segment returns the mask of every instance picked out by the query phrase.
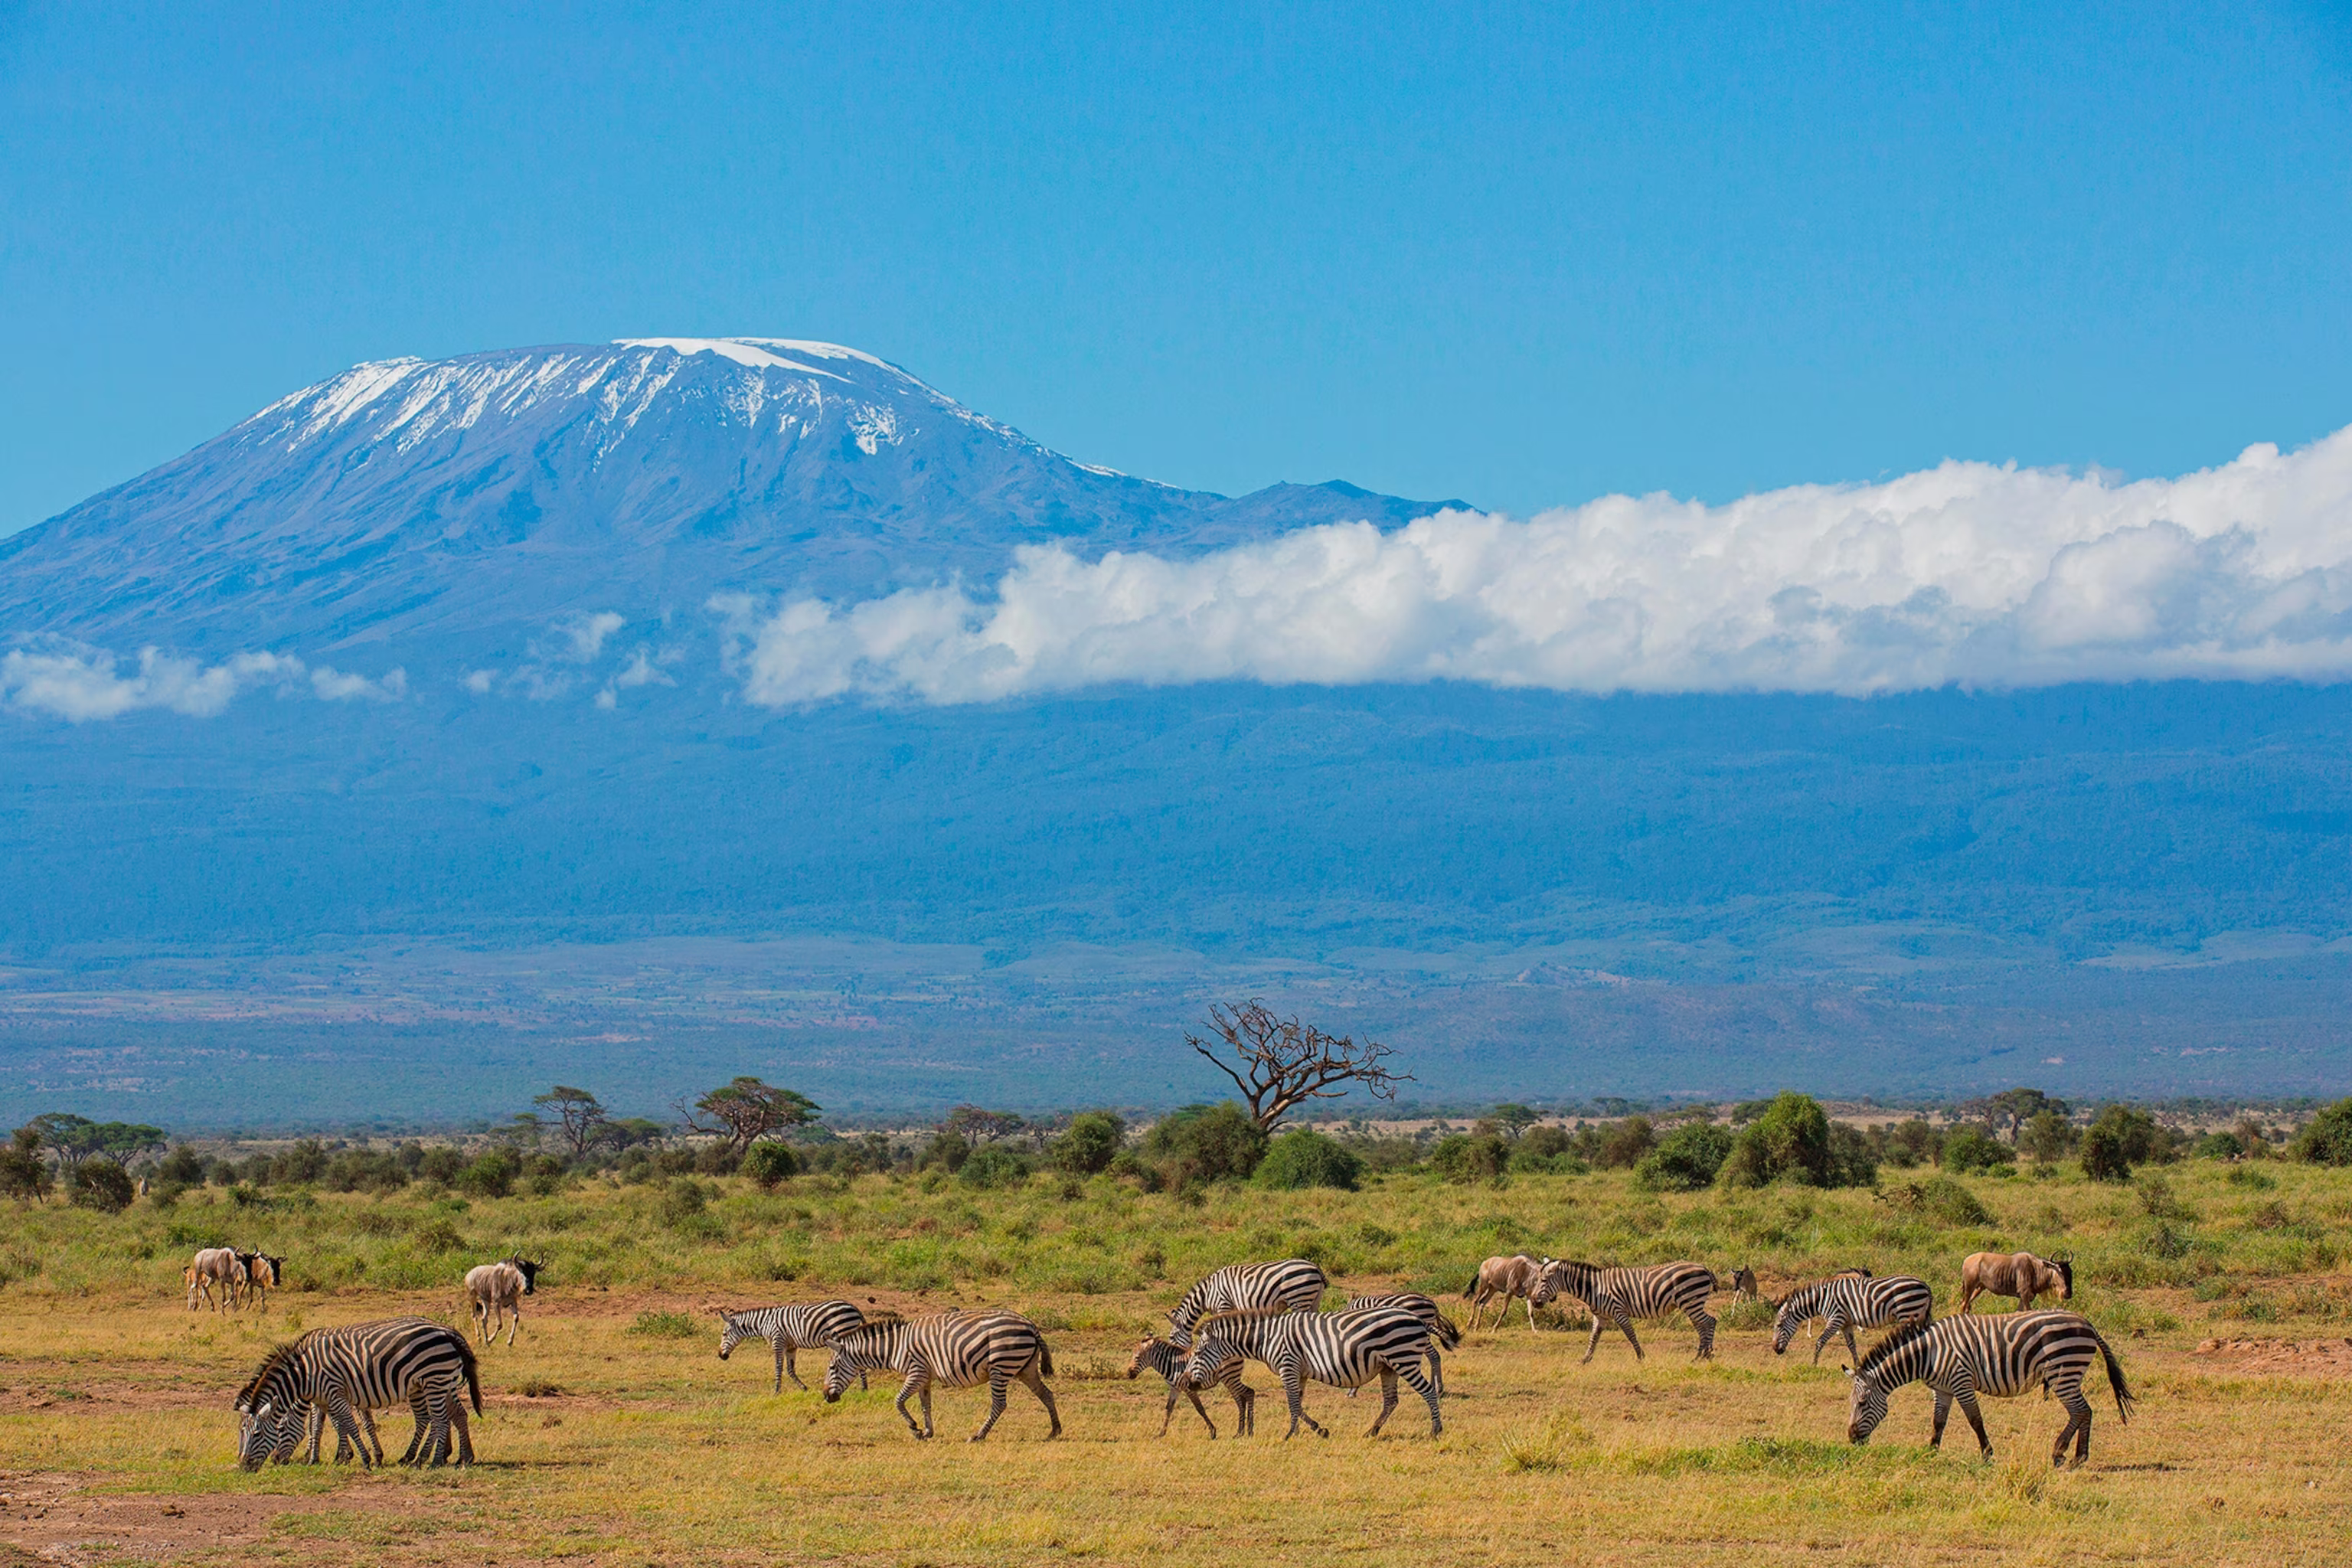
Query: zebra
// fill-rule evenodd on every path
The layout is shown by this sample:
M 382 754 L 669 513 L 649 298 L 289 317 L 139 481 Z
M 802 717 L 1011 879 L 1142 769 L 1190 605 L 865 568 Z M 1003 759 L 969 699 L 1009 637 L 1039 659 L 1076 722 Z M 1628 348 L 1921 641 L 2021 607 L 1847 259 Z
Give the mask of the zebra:
M 826 1403 L 838 1402 L 853 1375 L 870 1371 L 897 1371 L 906 1378 L 895 1405 L 919 1439 L 932 1437 L 931 1387 L 965 1388 L 986 1383 L 991 1390 L 991 1414 L 970 1441 L 982 1441 L 1005 1411 L 1008 1384 L 1017 1380 L 1032 1390 L 1046 1409 L 1051 1424 L 1048 1440 L 1063 1433 L 1056 1405 L 1043 1379 L 1055 1373 L 1049 1349 L 1037 1325 L 1013 1313 L 953 1311 L 908 1321 L 882 1313 L 835 1338 L 824 1390 Z M 919 1427 L 907 1408 L 908 1400 L 919 1394 L 924 1418 Z
M 1219 1268 L 1190 1289 L 1170 1313 L 1169 1341 L 1179 1349 L 1192 1349 L 1193 1325 L 1205 1313 L 1267 1308 L 1318 1311 L 1328 1284 L 1321 1267 L 1307 1259 L 1293 1258 L 1283 1261 L 1237 1265 Z
M 1186 1352 L 1165 1339 L 1151 1335 L 1139 1342 L 1126 1375 L 1132 1381 L 1147 1367 L 1162 1376 L 1169 1385 L 1160 1437 L 1166 1436 L 1180 1393 L 1188 1398 L 1209 1429 L 1212 1441 L 1218 1436 L 1213 1421 L 1208 1415 L 1188 1370 Z M 1236 1406 L 1236 1436 L 1253 1434 L 1255 1391 L 1241 1380 L 1242 1359 L 1236 1357 L 1220 1366 L 1218 1375 Z
M 1428 1403 L 1433 1438 L 1443 1433 L 1440 1396 L 1419 1369 L 1431 1352 L 1432 1331 L 1417 1315 L 1401 1308 L 1379 1308 L 1331 1315 L 1309 1310 L 1261 1309 L 1211 1314 L 1199 1321 L 1199 1340 L 1188 1366 L 1192 1382 L 1200 1387 L 1223 1377 L 1229 1365 L 1244 1356 L 1265 1363 L 1281 1378 L 1291 1420 L 1285 1440 L 1294 1436 L 1302 1422 L 1320 1437 L 1330 1434 L 1304 1412 L 1303 1384 L 1307 1377 L 1342 1388 L 1360 1388 L 1377 1375 L 1383 1388 L 1383 1405 L 1367 1436 L 1378 1436 L 1398 1404 L 1397 1384 L 1401 1378 Z
M 1463 1331 L 1444 1315 L 1434 1300 L 1423 1293 L 1404 1292 L 1352 1297 L 1342 1310 L 1351 1312 L 1380 1308 L 1395 1308 L 1412 1312 L 1431 1331 L 1432 1342 L 1427 1362 L 1431 1384 L 1442 1398 L 1444 1393 L 1440 1348 L 1450 1352 L 1458 1347 Z
M 805 1391 L 808 1385 L 798 1376 L 793 1356 L 798 1349 L 824 1349 L 835 1336 L 862 1325 L 866 1320 L 858 1308 L 846 1300 L 830 1300 L 819 1302 L 747 1309 L 740 1311 L 713 1308 L 723 1322 L 719 1356 L 723 1363 L 740 1343 L 754 1337 L 767 1340 L 772 1347 L 775 1365 L 774 1392 L 780 1394 L 782 1380 L 788 1373 L 798 1387 Z M 860 1388 L 867 1385 L 861 1373 Z
M 1801 1327 L 1818 1316 L 1826 1322 L 1812 1356 L 1815 1365 L 1830 1339 L 1843 1332 L 1851 1357 L 1861 1359 L 1853 1330 L 1928 1322 L 1933 1313 L 1932 1289 L 1919 1279 L 1902 1276 L 1875 1278 L 1847 1273 L 1795 1288 L 1776 1308 L 1773 1348 L 1776 1355 L 1783 1353 Z
M 430 1462 L 437 1466 L 450 1455 L 450 1436 L 455 1438 L 457 1461 L 468 1466 L 474 1459 L 465 1403 L 455 1382 L 434 1383 L 425 1377 L 410 1380 L 406 1400 L 415 1423 L 409 1444 L 398 1461 L 404 1466 L 415 1462 L 431 1431 Z M 289 1416 L 282 1416 L 271 1456 L 278 1463 L 287 1463 L 308 1437 L 304 1463 L 319 1464 L 322 1435 L 331 1416 L 324 1392 L 300 1408 L 302 1418 L 299 1428 Z M 352 1408 L 367 1442 L 359 1451 L 364 1463 L 371 1450 L 375 1464 L 383 1464 L 383 1451 L 371 1405 L 362 1403 Z M 457 1342 L 468 1360 L 467 1381 L 471 1386 L 476 1414 L 480 1414 L 478 1381 L 464 1335 L 457 1334 Z M 339 1427 L 334 1463 L 343 1464 L 355 1452 L 352 1434 Z M 362 1328 L 408 1327 L 439 1331 L 443 1325 L 413 1319 L 357 1326 Z
M 1592 1360 L 1604 1330 L 1612 1324 L 1622 1331 L 1640 1359 L 1646 1359 L 1632 1325 L 1637 1321 L 1666 1317 L 1678 1310 L 1687 1315 L 1699 1335 L 1697 1360 L 1710 1360 L 1717 1320 L 1706 1308 L 1717 1282 L 1713 1271 L 1694 1262 L 1678 1261 L 1637 1268 L 1602 1268 L 1576 1261 L 1556 1260 L 1546 1265 L 1547 1280 L 1557 1293 L 1576 1297 L 1589 1308 L 1594 1320 L 1583 1364 Z
M 438 1467 L 450 1458 L 452 1414 L 461 1384 L 480 1415 L 480 1392 L 475 1355 L 462 1333 L 424 1319 L 404 1318 L 313 1331 L 271 1351 L 235 1400 L 240 1417 L 238 1450 L 240 1468 L 252 1471 L 268 1457 L 289 1458 L 304 1435 L 308 1406 L 319 1405 L 338 1430 L 339 1452 L 346 1446 L 356 1450 L 363 1468 L 372 1468 L 370 1446 L 353 1413 L 408 1404 L 421 1417 L 404 1463 L 414 1458 L 430 1423 L 423 1461 Z M 459 1414 L 457 1463 L 472 1463 L 470 1442 Z M 373 1460 L 382 1460 L 381 1443 L 373 1446 Z
M 2069 1419 L 2053 1446 L 2052 1464 L 2063 1465 L 2068 1437 L 2075 1437 L 2074 1466 L 2088 1458 L 2093 1411 L 2081 1388 L 2095 1354 L 2103 1357 L 2120 1420 L 2128 1423 L 2132 1395 L 2116 1356 L 2087 1319 L 2071 1311 L 2044 1310 L 1979 1317 L 1958 1315 L 1900 1330 L 1873 1349 L 1857 1368 L 1850 1368 L 1849 1440 L 1862 1445 L 1886 1415 L 1890 1390 L 1912 1381 L 1925 1381 L 1936 1395 L 1931 1446 L 1939 1448 L 1951 1405 L 1957 1402 L 1979 1438 L 1984 1458 L 1993 1455 L 1977 1402 L 1979 1394 L 2012 1398 L 2039 1384 L 2066 1408 Z

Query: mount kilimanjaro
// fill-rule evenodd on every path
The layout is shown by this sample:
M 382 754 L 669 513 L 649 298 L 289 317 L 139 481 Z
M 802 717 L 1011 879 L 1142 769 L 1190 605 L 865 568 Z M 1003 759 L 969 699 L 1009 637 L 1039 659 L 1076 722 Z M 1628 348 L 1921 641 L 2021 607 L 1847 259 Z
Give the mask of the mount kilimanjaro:
M 848 700 L 763 706 L 728 669 L 727 606 L 993 582 L 1024 545 L 1181 557 L 1341 520 L 1391 530 L 1447 508 L 1337 485 L 1282 485 L 1229 500 L 1076 463 L 861 352 L 787 339 L 660 339 L 368 363 L 289 395 L 188 454 L 0 543 L 0 1118 L 61 1110 L 185 1127 L 445 1122 L 514 1110 L 551 1080 L 585 1085 L 632 1112 L 746 1070 L 806 1089 L 832 1109 L 1174 1103 L 1216 1092 L 1181 1042 L 1209 1001 L 1257 996 L 1399 1047 L 1433 1105 L 1818 1090 L 1948 1095 L 2032 1082 L 2063 1093 L 2340 1093 L 2352 1065 L 2352 779 L 2342 763 L 2347 688 L 2184 681 L 1852 699 L 1759 694 L 1596 698 L 1468 684 L 1117 687 L 950 706 Z

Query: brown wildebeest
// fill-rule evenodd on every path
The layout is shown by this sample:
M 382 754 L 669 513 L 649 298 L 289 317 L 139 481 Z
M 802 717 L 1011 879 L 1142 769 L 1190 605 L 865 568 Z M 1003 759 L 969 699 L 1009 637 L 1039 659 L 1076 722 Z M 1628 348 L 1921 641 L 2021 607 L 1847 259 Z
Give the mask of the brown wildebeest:
M 196 1251 L 190 1266 L 183 1273 L 188 1290 L 187 1304 L 189 1311 L 197 1310 L 200 1296 L 218 1311 L 236 1306 L 239 1289 L 247 1282 L 247 1271 L 238 1253 L 229 1247 L 209 1247 Z M 219 1288 L 219 1296 L 213 1294 L 215 1283 Z
M 1736 1300 L 1749 1300 L 1760 1299 L 1760 1290 L 1757 1276 L 1751 1268 L 1746 1265 L 1735 1267 L 1731 1279 L 1731 1289 Z
M 2072 1263 L 2065 1259 L 2045 1259 L 2029 1252 L 2020 1251 L 2013 1254 L 1976 1253 L 1964 1259 L 1962 1273 L 1962 1296 L 1957 1311 L 1966 1313 L 1979 1292 L 2018 1298 L 2021 1310 L 2030 1310 L 2038 1296 L 2054 1293 L 2059 1300 L 2071 1300 L 2073 1290 Z
M 1476 1277 L 1461 1294 L 1473 1301 L 1470 1327 L 1476 1328 L 1485 1304 L 1499 1297 L 1503 1304 L 1495 1327 L 1506 1321 L 1511 1300 L 1526 1299 L 1531 1331 L 1538 1331 L 1532 1314 L 1535 1306 L 1548 1303 L 1557 1292 L 1557 1286 L 1545 1274 L 1550 1259 L 1521 1255 L 1488 1258 L 1480 1267 Z
M 237 1254 L 247 1274 L 246 1286 L 247 1295 L 257 1302 L 266 1306 L 267 1289 L 282 1284 L 282 1265 L 285 1259 L 282 1256 L 274 1256 L 257 1252 Z

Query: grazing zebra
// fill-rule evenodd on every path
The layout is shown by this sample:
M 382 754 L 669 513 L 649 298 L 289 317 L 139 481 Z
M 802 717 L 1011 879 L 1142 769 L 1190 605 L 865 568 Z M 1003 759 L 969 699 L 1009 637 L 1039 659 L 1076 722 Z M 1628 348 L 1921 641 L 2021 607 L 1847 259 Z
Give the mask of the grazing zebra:
M 450 1458 L 452 1411 L 461 1392 L 470 1394 L 476 1415 L 482 1411 L 475 1354 L 460 1332 L 423 1319 L 404 1318 L 312 1331 L 271 1351 L 236 1399 L 240 1416 L 239 1461 L 243 1469 L 257 1469 L 266 1457 L 288 1458 L 304 1435 L 308 1407 L 320 1406 L 335 1426 L 340 1444 L 356 1450 L 364 1468 L 382 1459 L 381 1447 L 362 1436 L 355 1413 L 408 1404 L 421 1419 L 404 1462 L 418 1455 L 418 1438 L 430 1432 L 422 1460 L 436 1467 Z M 472 1463 L 471 1446 L 459 1415 L 457 1463 Z
M 1397 1384 L 1401 1378 L 1425 1400 L 1430 1410 L 1433 1438 L 1443 1432 L 1439 1394 L 1419 1370 L 1431 1352 L 1431 1331 L 1415 1313 L 1398 1308 L 1337 1313 L 1261 1309 L 1208 1315 L 1198 1325 L 1199 1340 L 1188 1366 L 1192 1383 L 1203 1386 L 1223 1377 L 1230 1365 L 1244 1356 L 1264 1362 L 1280 1376 L 1292 1421 L 1285 1438 L 1294 1437 L 1302 1421 L 1320 1437 L 1330 1434 L 1304 1412 L 1303 1384 L 1308 1378 L 1345 1389 L 1358 1388 L 1378 1376 L 1383 1388 L 1383 1406 L 1366 1436 L 1378 1436 L 1398 1404 Z
M 463 1286 L 486 1346 L 494 1341 L 499 1327 L 505 1326 L 506 1314 L 512 1313 L 512 1326 L 509 1331 L 509 1345 L 512 1347 L 521 1321 L 520 1298 L 535 1292 L 536 1275 L 544 1265 L 526 1260 L 518 1255 L 498 1262 L 478 1266 L 467 1272 Z
M 1140 1342 L 1126 1374 L 1132 1381 L 1147 1367 L 1161 1375 L 1169 1386 L 1160 1436 L 1166 1436 L 1180 1393 L 1188 1399 L 1208 1427 L 1212 1441 L 1218 1436 L 1213 1420 L 1209 1417 L 1187 1366 L 1186 1352 L 1165 1339 L 1151 1335 Z M 1249 1436 L 1254 1430 L 1254 1405 L 1256 1392 L 1241 1380 L 1242 1359 L 1236 1356 L 1218 1368 L 1218 1380 L 1223 1383 L 1236 1405 L 1236 1436 Z
M 837 1402 L 854 1374 L 870 1371 L 896 1371 L 905 1375 L 895 1406 L 920 1439 L 932 1436 L 931 1387 L 965 1388 L 986 1383 L 991 1390 L 991 1414 L 970 1441 L 982 1441 L 1005 1410 L 1008 1384 L 1017 1380 L 1032 1390 L 1045 1407 L 1051 1423 L 1050 1440 L 1063 1432 L 1056 1405 L 1043 1378 L 1054 1374 L 1050 1350 L 1035 1323 L 1012 1313 L 952 1311 L 909 1321 L 882 1314 L 835 1338 L 824 1390 L 826 1403 Z M 919 1395 L 924 1418 L 919 1427 L 907 1407 L 908 1399 Z
M 2070 1300 L 2073 1293 L 2072 1262 L 2063 1259 L 2046 1259 L 2021 1250 L 2013 1254 L 1976 1253 L 1964 1259 L 1962 1272 L 1962 1297 L 1957 1310 L 1966 1314 L 1979 1293 L 2019 1298 L 2021 1310 L 2032 1310 L 2036 1296 L 2053 1293 L 2059 1300 Z
M 235 1249 L 225 1247 L 206 1247 L 196 1252 L 183 1277 L 188 1289 L 187 1306 L 191 1312 L 198 1309 L 199 1297 L 211 1303 L 216 1312 L 235 1308 L 239 1289 L 247 1283 L 245 1265 Z M 213 1291 L 215 1284 L 220 1288 L 217 1298 Z
M 793 1358 L 797 1349 L 822 1349 L 839 1334 L 862 1325 L 866 1320 L 858 1308 L 845 1300 L 831 1300 L 819 1302 L 747 1309 L 740 1311 L 714 1308 L 723 1322 L 719 1358 L 726 1362 L 735 1347 L 748 1339 L 763 1338 L 772 1346 L 775 1366 L 774 1392 L 780 1394 L 782 1379 L 789 1373 L 797 1387 L 806 1390 L 807 1384 L 798 1376 Z
M 1519 1254 L 1509 1257 L 1491 1257 L 1483 1262 L 1475 1279 L 1460 1294 L 1472 1301 L 1470 1327 L 1476 1329 L 1485 1305 L 1499 1296 L 1503 1304 L 1495 1326 L 1499 1328 L 1507 1321 L 1510 1300 L 1524 1298 L 1528 1304 L 1528 1321 L 1531 1332 L 1539 1331 L 1533 1314 L 1535 1307 L 1549 1303 L 1558 1292 L 1547 1272 L 1553 1260 Z
M 1349 1312 L 1380 1308 L 1397 1308 L 1412 1312 L 1431 1331 L 1432 1342 L 1428 1359 L 1429 1379 L 1441 1398 L 1444 1393 L 1440 1349 L 1450 1352 L 1459 1347 L 1462 1330 L 1443 1313 L 1436 1301 L 1426 1294 L 1404 1292 L 1351 1297 L 1343 1310 Z
M 1604 1268 L 1559 1259 L 1545 1266 L 1552 1294 L 1567 1294 L 1580 1300 L 1592 1313 L 1593 1324 L 1583 1363 L 1591 1361 L 1605 1328 L 1612 1324 L 1622 1331 L 1640 1359 L 1646 1359 L 1633 1328 L 1634 1321 L 1666 1317 L 1679 1310 L 1686 1315 L 1699 1334 L 1697 1359 L 1710 1359 L 1717 1320 L 1706 1308 L 1716 1283 L 1712 1270 L 1694 1262 L 1678 1261 L 1637 1268 Z
M 2081 1386 L 2095 1354 L 2103 1357 L 2120 1419 L 2127 1423 L 2133 1397 L 2117 1358 L 2087 1319 L 2070 1311 L 2047 1310 L 1980 1317 L 1950 1316 L 1932 1323 L 1899 1330 L 1864 1358 L 1858 1369 L 1851 1369 L 1849 1441 L 1862 1445 L 1886 1415 L 1889 1391 L 1910 1381 L 1925 1381 L 1936 1395 L 1931 1446 L 1939 1447 L 1950 1407 L 1956 1401 L 1978 1436 L 1984 1458 L 1993 1453 L 1978 1405 L 1978 1394 L 2014 1397 L 2039 1384 L 2064 1406 L 2070 1417 L 2052 1447 L 2053 1466 L 2063 1463 L 2067 1439 L 2075 1436 L 2074 1465 L 2088 1458 L 2093 1412 Z
M 246 1289 L 255 1302 L 266 1306 L 267 1289 L 278 1287 L 282 1282 L 282 1265 L 285 1258 L 256 1251 L 251 1253 L 240 1253 L 238 1257 L 246 1273 Z
M 1193 1324 L 1206 1313 L 1268 1308 L 1313 1311 L 1318 1310 L 1328 1283 L 1321 1268 L 1311 1260 L 1294 1258 L 1281 1261 L 1228 1266 L 1218 1269 L 1189 1289 L 1170 1314 L 1171 1331 L 1167 1337 L 1179 1349 L 1192 1348 Z
M 1811 1358 L 1816 1365 L 1829 1340 L 1843 1331 L 1851 1357 L 1861 1359 L 1853 1330 L 1927 1322 L 1932 1316 L 1932 1290 L 1923 1280 L 1903 1276 L 1878 1278 L 1847 1273 L 1796 1288 L 1777 1306 L 1773 1346 L 1775 1355 L 1783 1353 L 1799 1329 L 1816 1316 L 1825 1320 L 1825 1326 Z

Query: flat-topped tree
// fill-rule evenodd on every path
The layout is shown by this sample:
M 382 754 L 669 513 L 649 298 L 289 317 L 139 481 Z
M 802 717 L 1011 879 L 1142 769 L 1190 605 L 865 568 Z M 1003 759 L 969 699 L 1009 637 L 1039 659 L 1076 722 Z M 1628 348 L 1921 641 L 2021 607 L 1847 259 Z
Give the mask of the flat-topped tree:
M 726 1085 L 705 1093 L 689 1108 L 681 1102 L 677 1107 L 689 1128 L 698 1132 L 724 1135 L 738 1154 L 763 1136 L 813 1121 L 822 1108 L 798 1092 L 767 1084 L 755 1076 L 740 1075 Z
M 1356 1086 L 1375 1098 L 1394 1100 L 1396 1083 L 1413 1081 L 1412 1075 L 1394 1072 L 1380 1064 L 1395 1053 L 1386 1045 L 1329 1035 L 1296 1018 L 1281 1019 L 1255 998 L 1240 1007 L 1213 1005 L 1208 1021 L 1213 1040 L 1187 1033 L 1186 1042 L 1235 1083 L 1260 1128 L 1271 1132 L 1293 1109 L 1311 1099 L 1341 1097 Z
M 560 1118 L 562 1136 L 575 1156 L 583 1155 L 589 1144 L 599 1137 L 608 1114 L 595 1095 L 584 1089 L 558 1084 L 545 1093 L 533 1097 L 533 1104 L 548 1108 Z

